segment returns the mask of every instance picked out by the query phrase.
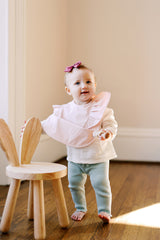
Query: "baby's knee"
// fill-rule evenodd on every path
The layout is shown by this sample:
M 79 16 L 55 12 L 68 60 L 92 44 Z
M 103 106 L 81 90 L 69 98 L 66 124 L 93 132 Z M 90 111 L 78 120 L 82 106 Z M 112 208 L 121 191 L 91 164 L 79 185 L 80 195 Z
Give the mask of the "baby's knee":
M 92 185 L 94 189 L 99 189 L 103 191 L 103 190 L 107 190 L 110 191 L 110 183 L 109 179 L 107 179 L 103 177 L 98 177 L 100 178 L 95 178 L 95 179 L 91 181 Z
M 76 175 L 78 176 L 68 176 L 69 186 L 69 188 L 75 188 L 79 186 L 83 186 L 84 185 L 83 182 L 83 177 L 80 175 Z

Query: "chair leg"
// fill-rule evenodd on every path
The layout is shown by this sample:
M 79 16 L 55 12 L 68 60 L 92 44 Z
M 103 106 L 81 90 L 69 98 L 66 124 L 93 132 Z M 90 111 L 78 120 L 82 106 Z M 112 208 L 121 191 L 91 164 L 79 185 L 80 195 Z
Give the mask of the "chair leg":
M 17 179 L 12 179 L 11 182 L 8 193 L 5 205 L 3 212 L 0 226 L 0 230 L 5 233 L 9 231 L 13 216 L 15 209 L 15 207 L 19 190 L 20 184 L 21 181 Z
M 33 220 L 34 219 L 33 204 L 33 181 L 30 180 L 29 183 L 29 191 L 28 200 L 28 204 L 27 215 L 29 220 Z
M 60 225 L 65 228 L 66 227 L 69 225 L 69 220 L 68 213 L 65 200 L 64 195 L 63 189 L 61 181 L 61 179 L 55 179 L 51 182 L 53 182 L 53 188 L 56 202 L 58 215 Z
M 46 235 L 45 220 L 45 215 L 44 202 L 44 198 L 43 181 L 41 180 L 34 180 L 33 182 L 34 200 L 34 233 L 35 239 L 45 239 Z

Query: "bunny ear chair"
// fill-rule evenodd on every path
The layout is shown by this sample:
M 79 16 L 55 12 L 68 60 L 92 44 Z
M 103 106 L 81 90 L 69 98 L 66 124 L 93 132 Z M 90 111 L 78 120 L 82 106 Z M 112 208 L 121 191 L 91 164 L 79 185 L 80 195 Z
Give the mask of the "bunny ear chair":
M 4 208 L 0 225 L 0 231 L 4 233 L 9 231 L 15 209 L 17 198 L 19 192 L 20 184 L 21 180 L 30 180 L 29 188 L 28 207 L 27 214 L 29 219 L 34 219 L 34 235 L 35 239 L 45 239 L 46 235 L 45 221 L 44 198 L 43 180 L 52 180 L 54 194 L 57 208 L 59 223 L 61 227 L 67 227 L 69 223 L 69 219 L 62 185 L 61 178 L 67 175 L 67 167 L 61 164 L 45 162 L 31 162 L 32 157 L 34 153 L 39 142 L 42 130 L 41 124 L 39 119 L 32 117 L 27 123 L 21 141 L 21 160 L 19 160 L 12 134 L 8 126 L 4 120 L 0 118 L 0 145 L 3 150 L 6 154 L 9 164 L 6 168 L 6 175 L 11 178 L 11 182 L 8 193 Z

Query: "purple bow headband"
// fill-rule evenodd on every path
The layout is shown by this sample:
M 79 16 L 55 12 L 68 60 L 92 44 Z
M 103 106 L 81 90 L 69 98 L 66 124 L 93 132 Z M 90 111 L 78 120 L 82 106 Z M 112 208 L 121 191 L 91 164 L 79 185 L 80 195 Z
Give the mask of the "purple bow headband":
M 71 72 L 73 68 L 78 68 L 81 64 L 81 62 L 79 60 L 78 62 L 71 66 L 66 67 L 65 71 L 63 72 Z

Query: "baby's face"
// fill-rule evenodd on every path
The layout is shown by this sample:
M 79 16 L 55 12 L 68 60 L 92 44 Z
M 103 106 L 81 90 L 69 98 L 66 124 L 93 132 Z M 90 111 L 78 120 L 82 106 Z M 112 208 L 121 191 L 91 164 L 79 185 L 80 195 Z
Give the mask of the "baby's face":
M 84 104 L 88 103 L 92 100 L 95 95 L 96 87 L 95 78 L 93 73 L 87 69 L 74 69 L 67 77 L 67 83 L 66 90 L 68 94 L 72 96 L 75 103 L 78 104 Z

